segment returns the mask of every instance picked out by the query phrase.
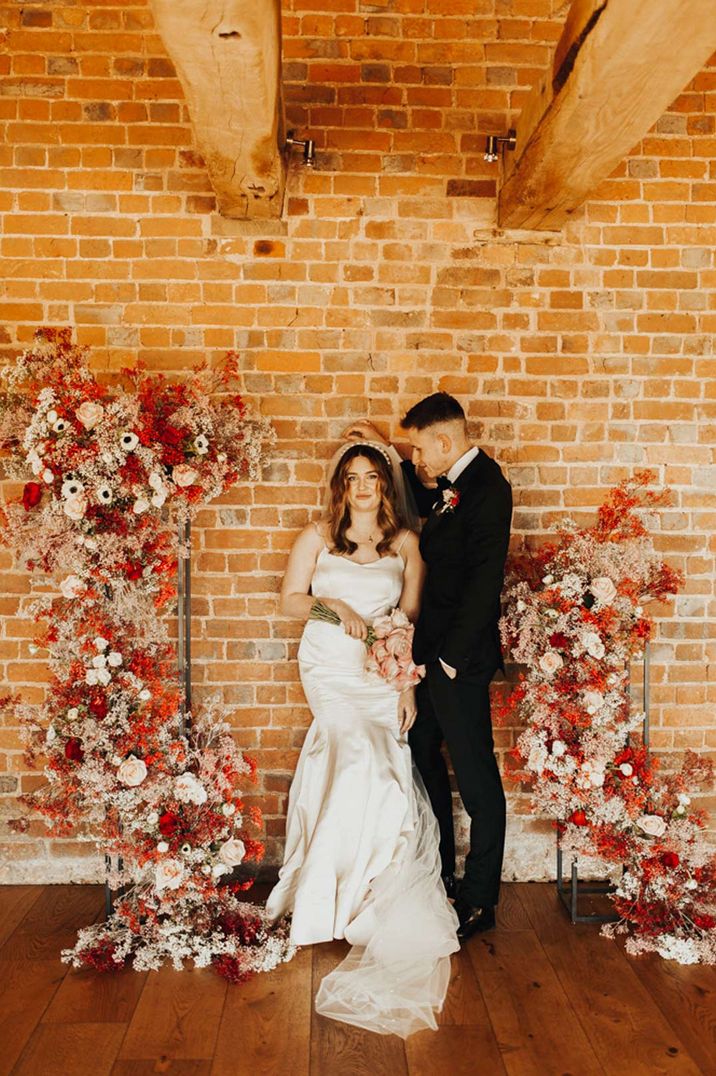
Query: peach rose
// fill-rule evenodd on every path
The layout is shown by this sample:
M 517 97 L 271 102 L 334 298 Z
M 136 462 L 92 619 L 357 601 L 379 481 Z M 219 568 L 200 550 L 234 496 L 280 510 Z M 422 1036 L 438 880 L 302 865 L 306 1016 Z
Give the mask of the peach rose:
M 60 590 L 64 597 L 69 598 L 75 598 L 84 592 L 85 586 L 81 579 L 75 575 L 68 575 L 60 584 Z
M 104 408 L 101 404 L 90 401 L 86 401 L 76 410 L 76 416 L 80 423 L 88 430 L 92 429 L 102 419 L 104 412 Z
M 142 783 L 147 775 L 147 768 L 144 761 L 134 756 L 128 756 L 120 765 L 117 770 L 117 779 L 121 782 L 129 787 L 136 787 Z
M 602 604 L 608 604 L 613 600 L 617 593 L 615 583 L 608 577 L 597 577 L 590 582 L 589 589 L 597 601 Z
M 546 675 L 551 676 L 559 670 L 563 666 L 563 661 L 561 657 L 557 652 L 550 650 L 545 653 L 539 660 L 539 667 Z
M 75 521 L 79 521 L 84 517 L 87 507 L 87 498 L 81 493 L 76 495 L 67 497 L 63 504 L 63 511 L 69 518 Z
M 198 472 L 193 468 L 185 464 L 176 465 L 172 470 L 172 477 L 175 484 L 181 488 L 192 486 L 198 477 Z
M 636 821 L 637 826 L 647 835 L 659 838 L 666 832 L 667 826 L 664 818 L 658 815 L 648 815 L 646 814 L 639 817 Z
M 238 865 L 243 861 L 246 851 L 244 842 L 237 838 L 233 838 L 224 842 L 221 846 L 218 854 L 221 861 L 231 867 Z
M 158 892 L 165 889 L 172 890 L 179 888 L 184 880 L 185 874 L 185 869 L 182 863 L 174 859 L 168 859 L 159 863 L 155 869 L 155 886 Z

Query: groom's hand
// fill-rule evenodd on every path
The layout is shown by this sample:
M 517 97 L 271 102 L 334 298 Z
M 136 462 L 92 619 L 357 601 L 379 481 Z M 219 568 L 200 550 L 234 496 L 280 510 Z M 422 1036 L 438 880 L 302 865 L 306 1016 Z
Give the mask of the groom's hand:
M 387 440 L 375 427 L 372 423 L 367 420 L 360 420 L 353 423 L 344 430 L 342 435 L 344 439 L 355 440 L 359 440 L 363 439 L 386 445 L 390 444 Z

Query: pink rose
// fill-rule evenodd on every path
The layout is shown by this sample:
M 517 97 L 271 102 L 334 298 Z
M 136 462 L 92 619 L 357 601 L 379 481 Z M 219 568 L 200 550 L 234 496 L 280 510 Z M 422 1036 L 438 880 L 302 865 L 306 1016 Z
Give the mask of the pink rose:
M 377 639 L 382 639 L 388 636 L 392 629 L 392 623 L 390 615 L 386 615 L 377 618 L 373 621 L 372 628 L 373 632 Z
M 636 825 L 646 834 L 657 838 L 663 836 L 667 828 L 666 823 L 663 817 L 659 815 L 651 815 L 645 814 L 636 819 Z
M 386 642 L 388 652 L 393 655 L 396 659 L 404 661 L 410 661 L 412 653 L 412 638 L 402 631 L 391 633 Z

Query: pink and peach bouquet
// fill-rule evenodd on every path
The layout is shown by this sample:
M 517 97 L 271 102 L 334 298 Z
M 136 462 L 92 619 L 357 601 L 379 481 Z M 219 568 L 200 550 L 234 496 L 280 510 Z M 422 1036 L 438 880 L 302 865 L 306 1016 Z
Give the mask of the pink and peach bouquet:
M 398 608 L 374 620 L 367 639 L 368 653 L 366 669 L 376 673 L 389 684 L 398 691 L 417 684 L 425 675 L 425 666 L 415 666 L 412 657 L 412 646 L 414 627 L 404 612 Z
M 369 627 L 365 643 L 367 648 L 366 671 L 377 674 L 396 690 L 401 691 L 418 683 L 425 675 L 425 667 L 415 665 L 412 659 L 412 644 L 414 627 L 405 613 L 397 607 L 389 613 L 375 619 Z M 341 620 L 337 613 L 323 602 L 315 601 L 308 618 L 340 626 Z

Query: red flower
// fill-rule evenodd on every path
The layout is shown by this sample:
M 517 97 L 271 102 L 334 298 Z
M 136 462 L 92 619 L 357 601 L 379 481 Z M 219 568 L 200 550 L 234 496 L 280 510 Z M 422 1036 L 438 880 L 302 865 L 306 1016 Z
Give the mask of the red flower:
M 712 930 L 716 925 L 716 918 L 708 914 L 692 915 L 692 921 L 699 929 L 706 930 Z
M 141 565 L 130 565 L 126 568 L 125 572 L 127 579 L 132 580 L 136 580 L 142 577 L 142 569 Z
M 167 811 L 162 814 L 159 819 L 159 829 L 162 835 L 166 837 L 175 837 L 181 828 L 181 821 L 179 817 L 175 812 Z
M 69 760 L 78 762 L 82 762 L 84 757 L 84 753 L 81 746 L 81 742 L 78 738 L 74 737 L 66 741 L 64 749 L 65 757 Z
M 573 812 L 569 819 L 569 821 L 578 826 L 584 826 L 588 825 L 586 814 L 584 810 L 578 809 Z
M 666 868 L 676 868 L 680 862 L 680 856 L 676 853 L 667 851 L 661 855 L 661 861 Z
M 94 695 L 89 702 L 88 707 L 92 714 L 99 720 L 103 720 L 106 716 L 108 712 L 108 705 L 106 695 Z
M 25 510 L 28 511 L 39 503 L 42 497 L 42 485 L 36 482 L 29 482 L 24 486 L 22 498 Z
M 556 649 L 566 649 L 569 642 L 568 638 L 563 633 L 555 632 L 549 638 L 549 642 L 552 647 Z

